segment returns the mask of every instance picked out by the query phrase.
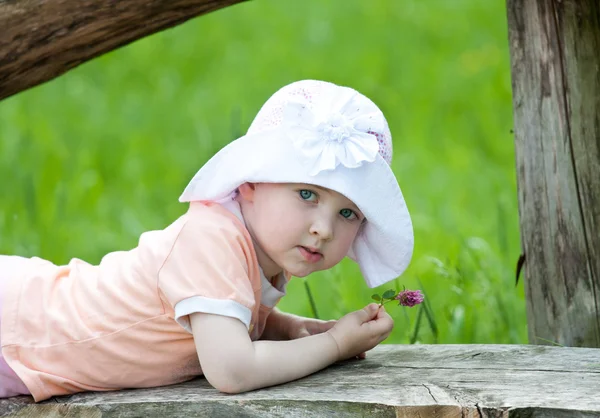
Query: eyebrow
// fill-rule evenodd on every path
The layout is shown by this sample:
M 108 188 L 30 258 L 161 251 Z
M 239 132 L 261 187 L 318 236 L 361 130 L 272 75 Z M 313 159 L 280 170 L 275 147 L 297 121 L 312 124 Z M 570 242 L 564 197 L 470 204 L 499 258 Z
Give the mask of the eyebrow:
M 311 184 L 307 184 L 307 186 L 311 186 L 322 191 L 329 193 L 331 191 L 327 189 L 320 186 Z

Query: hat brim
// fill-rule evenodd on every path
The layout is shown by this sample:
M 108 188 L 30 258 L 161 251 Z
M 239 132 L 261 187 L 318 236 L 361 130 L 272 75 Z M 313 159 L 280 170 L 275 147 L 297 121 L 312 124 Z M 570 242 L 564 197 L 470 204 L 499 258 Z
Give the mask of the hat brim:
M 340 165 L 334 170 L 321 172 L 310 176 L 311 166 L 299 156 L 292 142 L 281 137 L 288 134 L 281 127 L 259 133 L 245 135 L 227 145 L 211 158 L 197 173 L 187 186 L 179 200 L 183 202 L 198 200 L 220 200 L 245 182 L 296 183 L 313 184 L 333 190 L 345 196 L 358 206 L 367 219 L 347 255 L 357 262 L 368 286 L 372 288 L 383 284 L 400 276 L 408 266 L 413 253 L 414 239 L 411 219 L 398 183 L 390 167 L 379 154 L 373 163 L 367 163 L 355 168 L 348 168 Z

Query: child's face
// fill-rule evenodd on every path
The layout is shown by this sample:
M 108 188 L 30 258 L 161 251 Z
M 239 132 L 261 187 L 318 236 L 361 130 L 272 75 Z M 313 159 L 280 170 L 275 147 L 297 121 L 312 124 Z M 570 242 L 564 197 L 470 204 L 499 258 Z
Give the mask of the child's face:
M 328 269 L 340 262 L 346 255 L 357 234 L 364 219 L 363 215 L 351 201 L 335 191 L 307 184 L 273 183 L 243 184 L 240 188 L 240 202 L 244 218 L 255 245 L 259 262 L 266 276 L 271 277 L 284 270 L 298 277 L 303 277 L 313 272 Z

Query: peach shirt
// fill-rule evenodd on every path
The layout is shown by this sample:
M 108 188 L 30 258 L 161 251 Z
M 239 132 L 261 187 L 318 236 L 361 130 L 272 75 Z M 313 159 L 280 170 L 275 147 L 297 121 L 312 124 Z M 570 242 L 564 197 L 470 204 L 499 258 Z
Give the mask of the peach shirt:
M 164 230 L 146 232 L 140 236 L 139 246 L 129 251 L 114 252 L 105 256 L 97 267 L 75 258 L 65 267 L 34 257 L 27 273 L 8 282 L 2 316 L 1 345 L 5 359 L 38 401 L 54 396 L 89 390 L 97 391 L 160 386 L 182 382 L 202 374 L 189 325 L 189 313 L 206 312 L 238 318 L 246 325 L 253 340 L 259 339 L 269 313 L 283 295 L 289 276 L 281 274 L 272 286 L 262 273 L 249 235 L 235 201 L 224 203 L 192 202 L 188 211 Z

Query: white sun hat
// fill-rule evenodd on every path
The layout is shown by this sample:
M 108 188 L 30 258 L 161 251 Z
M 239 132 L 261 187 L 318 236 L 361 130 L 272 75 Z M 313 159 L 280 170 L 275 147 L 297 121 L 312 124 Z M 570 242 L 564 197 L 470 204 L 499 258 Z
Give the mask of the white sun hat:
M 185 202 L 204 200 L 219 200 L 229 195 L 245 182 L 296 183 L 313 184 L 336 191 L 351 200 L 368 219 L 360 230 L 347 255 L 357 262 L 369 287 L 376 287 L 400 276 L 406 269 L 412 256 L 414 241 L 411 219 L 398 183 L 390 167 L 392 152 L 391 135 L 384 115 L 372 101 L 353 89 L 322 81 L 302 80 L 285 86 L 271 96 L 258 113 L 246 134 L 224 147 L 199 170 L 188 185 L 179 200 Z

